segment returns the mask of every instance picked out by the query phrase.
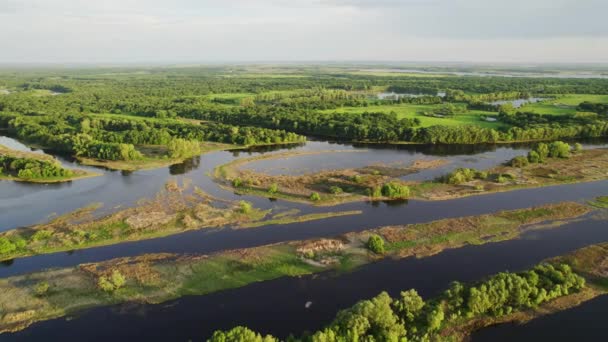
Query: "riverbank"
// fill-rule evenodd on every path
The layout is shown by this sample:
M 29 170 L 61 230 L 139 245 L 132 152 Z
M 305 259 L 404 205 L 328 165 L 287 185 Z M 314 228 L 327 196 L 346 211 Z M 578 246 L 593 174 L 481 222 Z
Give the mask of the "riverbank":
M 26 275 L 10 277 L 0 280 L 0 304 L 5 312 L 0 321 L 0 331 L 15 331 L 26 327 L 34 322 L 75 313 L 82 309 L 131 301 L 150 303 L 159 303 L 185 295 L 199 295 L 281 277 L 308 274 L 331 270 L 348 270 L 386 257 L 427 256 L 434 253 L 420 253 L 430 249 L 437 253 L 448 248 L 456 248 L 470 242 L 480 244 L 515 238 L 524 231 L 536 228 L 527 226 L 545 221 L 574 219 L 592 210 L 589 206 L 573 203 L 562 203 L 540 207 L 502 212 L 474 217 L 438 221 L 427 224 L 388 227 L 357 233 L 346 234 L 336 238 L 299 241 L 221 252 L 209 255 L 153 254 L 130 258 L 123 258 L 69 268 L 49 270 Z M 388 247 L 385 254 L 374 254 L 367 249 L 368 237 L 375 234 L 382 234 Z M 102 278 L 125 278 L 111 291 L 104 290 L 100 284 Z M 454 231 L 445 231 L 446 227 L 459 227 Z M 418 233 L 411 237 L 408 232 L 417 229 Z M 486 229 L 488 222 L 496 223 Z M 543 229 L 556 228 L 555 224 Z M 463 222 L 470 222 L 466 227 Z

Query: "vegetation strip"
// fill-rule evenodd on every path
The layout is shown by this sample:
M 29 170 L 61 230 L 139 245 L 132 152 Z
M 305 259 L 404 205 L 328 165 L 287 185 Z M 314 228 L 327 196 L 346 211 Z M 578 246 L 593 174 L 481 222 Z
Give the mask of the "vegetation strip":
M 147 239 L 158 238 L 191 230 L 222 227 L 230 225 L 236 228 L 250 228 L 263 226 L 269 224 L 285 224 L 310 221 L 333 217 L 360 214 L 360 211 L 331 212 L 300 215 L 289 213 L 273 213 L 269 210 L 261 210 L 253 207 L 248 201 L 225 201 L 210 196 L 198 188 L 190 189 L 189 181 L 185 180 L 183 185 L 173 181 L 167 183 L 164 190 L 158 193 L 155 198 L 140 201 L 139 205 L 101 217 L 95 217 L 95 212 L 101 205 L 92 205 L 55 218 L 47 223 L 0 232 L 0 261 L 35 255 L 74 250 Z
M 454 248 L 470 242 L 481 244 L 504 239 L 517 237 L 524 226 L 548 220 L 561 220 L 574 218 L 589 212 L 592 208 L 574 203 L 562 203 L 534 208 L 503 212 L 475 217 L 437 221 L 426 224 L 389 227 L 358 233 L 350 233 L 334 239 L 320 239 L 285 243 L 216 253 L 211 255 L 191 255 L 153 254 L 130 258 L 123 258 L 69 268 L 49 270 L 26 275 L 9 277 L 0 280 L 0 305 L 3 309 L 0 325 L 0 331 L 13 331 L 22 329 L 35 322 L 74 313 L 81 309 L 130 301 L 159 303 L 185 295 L 204 294 L 286 276 L 296 276 L 329 270 L 347 270 L 385 257 L 426 256 L 447 248 Z
M 603 148 L 587 150 L 582 150 L 579 144 L 572 146 L 558 141 L 548 144 L 541 143 L 526 156 L 517 157 L 508 163 L 484 171 L 462 168 L 433 181 L 403 181 L 395 177 L 418 171 L 443 165 L 442 161 L 415 161 L 410 167 L 395 167 L 383 165 L 371 165 L 363 168 L 334 170 L 296 176 L 284 175 L 276 176 L 241 170 L 237 167 L 258 159 L 243 159 L 217 167 L 215 171 L 215 179 L 224 187 L 233 189 L 239 193 L 283 199 L 288 201 L 308 203 L 318 205 L 334 205 L 346 202 L 365 200 L 396 200 L 405 199 L 442 200 L 529 188 L 603 180 L 608 178 L 608 149 Z M 275 158 L 291 156 L 293 154 L 285 153 Z
M 406 167 L 380 164 L 375 164 L 360 168 L 333 170 L 329 170 L 303 175 L 269 175 L 241 168 L 245 165 L 260 160 L 280 159 L 328 153 L 363 152 L 359 150 L 348 150 L 344 151 L 334 151 L 290 152 L 239 159 L 214 168 L 214 179 L 226 188 L 231 188 L 239 193 L 283 199 L 290 201 L 309 203 L 320 206 L 336 205 L 341 203 L 371 199 L 378 200 L 404 199 L 410 197 L 410 189 L 407 183 L 395 178 L 424 170 L 436 168 L 447 164 L 448 160 L 418 160 Z
M 48 183 L 65 182 L 90 177 L 99 176 L 99 174 L 78 169 L 74 170 L 63 168 L 58 160 L 48 155 L 14 150 L 0 144 L 0 180 L 10 180 L 37 183 Z

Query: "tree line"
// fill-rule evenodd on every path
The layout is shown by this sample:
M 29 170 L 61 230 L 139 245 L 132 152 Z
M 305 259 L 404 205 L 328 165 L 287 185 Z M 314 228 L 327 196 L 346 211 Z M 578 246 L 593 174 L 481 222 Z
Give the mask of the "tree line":
M 463 325 L 475 319 L 485 317 L 499 317 L 519 311 L 537 307 L 553 299 L 577 292 L 585 287 L 585 279 L 573 272 L 568 264 L 541 264 L 528 271 L 516 273 L 510 272 L 503 272 L 477 283 L 469 285 L 457 282 L 452 283 L 450 287 L 435 298 L 426 301 L 414 290 L 402 291 L 399 296 L 393 298 L 384 292 L 371 299 L 360 301 L 350 308 L 339 312 L 333 322 L 321 330 L 300 337 L 290 336 L 286 341 L 317 342 L 368 341 L 430 341 L 437 337 L 446 326 Z M 226 331 L 216 331 L 208 342 L 226 342 L 249 341 L 269 342 L 280 340 L 270 335 L 263 336 L 243 326 Z

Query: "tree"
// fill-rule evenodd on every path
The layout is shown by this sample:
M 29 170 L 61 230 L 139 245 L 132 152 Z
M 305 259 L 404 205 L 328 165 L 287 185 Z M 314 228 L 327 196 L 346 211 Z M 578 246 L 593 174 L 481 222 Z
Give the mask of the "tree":
M 368 239 L 367 244 L 367 248 L 373 252 L 377 254 L 384 254 L 385 250 L 384 244 L 384 240 L 379 235 L 375 234 L 372 234 Z
M 403 199 L 410 197 L 410 190 L 408 186 L 400 184 L 396 182 L 391 182 L 383 185 L 381 189 L 381 194 L 386 197 L 394 199 L 400 198 Z
M 556 142 L 552 142 L 549 146 L 549 157 L 556 158 L 566 158 L 570 157 L 570 146 L 566 143 L 559 141 L 554 141 Z
M 269 335 L 263 337 L 259 334 L 245 327 L 239 326 L 226 332 L 220 331 L 216 331 L 208 341 L 209 342 L 278 342 L 279 340 Z
M 8 239 L 9 238 L 4 237 L 0 237 L 0 254 L 7 254 L 12 252 L 16 250 L 17 246 Z
M 413 323 L 416 318 L 422 309 L 425 305 L 424 300 L 419 295 L 415 289 L 409 289 L 411 290 L 401 292 L 400 297 L 393 302 L 393 307 L 396 314 L 406 323 Z

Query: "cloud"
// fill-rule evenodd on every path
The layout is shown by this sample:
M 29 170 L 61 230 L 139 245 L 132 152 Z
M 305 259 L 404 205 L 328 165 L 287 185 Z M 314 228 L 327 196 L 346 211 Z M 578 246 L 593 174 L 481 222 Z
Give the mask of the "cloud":
M 39 59 L 59 61 L 216 60 L 294 60 L 369 59 L 394 60 L 433 59 L 437 60 L 496 59 L 518 60 L 522 58 L 578 60 L 608 60 L 608 48 L 603 45 L 608 37 L 608 22 L 603 17 L 608 11 L 608 1 L 602 0 L 410 0 L 175 0 L 108 0 L 100 1 L 78 0 L 0 0 L 0 44 L 3 48 L 0 61 L 18 61 Z

